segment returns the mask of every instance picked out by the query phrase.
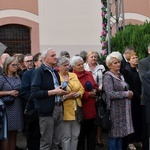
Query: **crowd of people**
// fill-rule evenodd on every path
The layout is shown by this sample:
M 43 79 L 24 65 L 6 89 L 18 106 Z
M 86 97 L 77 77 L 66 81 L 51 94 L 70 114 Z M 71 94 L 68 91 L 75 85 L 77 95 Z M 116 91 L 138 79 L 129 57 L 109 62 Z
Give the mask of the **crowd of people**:
M 15 54 L 11 57 L 8 53 L 3 53 L 0 59 L 0 99 L 4 102 L 5 110 L 7 115 L 0 118 L 0 149 L 5 150 L 22 150 L 16 146 L 17 135 L 17 131 L 21 131 L 25 133 L 28 150 L 85 150 L 85 146 L 89 150 L 95 150 L 97 145 L 100 149 L 104 146 L 102 135 L 104 130 L 99 120 L 95 105 L 98 100 L 98 97 L 105 92 L 107 106 L 110 110 L 111 127 L 109 131 L 104 131 L 108 133 L 108 150 L 133 150 L 140 149 L 149 150 L 150 124 L 149 98 L 150 96 L 150 55 L 146 58 L 139 60 L 136 50 L 131 46 L 127 46 L 123 54 L 117 51 L 108 54 L 105 61 L 101 60 L 98 52 L 92 51 L 89 52 L 83 51 L 75 55 L 71 59 L 68 51 L 61 51 L 59 56 L 57 59 L 55 50 L 50 48 L 43 49 L 42 53 L 38 53 L 33 56 L 30 54 Z M 37 111 L 38 117 L 35 121 L 28 123 L 25 119 L 24 112 L 29 99 L 31 99 L 29 105 Z M 77 106 L 82 107 L 83 113 L 83 121 L 79 122 L 77 118 Z M 148 54 L 150 54 L 150 45 L 148 45 Z

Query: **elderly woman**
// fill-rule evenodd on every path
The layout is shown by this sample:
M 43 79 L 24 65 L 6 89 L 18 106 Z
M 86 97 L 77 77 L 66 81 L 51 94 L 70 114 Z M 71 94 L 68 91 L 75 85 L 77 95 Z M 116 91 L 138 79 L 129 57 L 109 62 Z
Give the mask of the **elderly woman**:
M 133 92 L 129 90 L 128 84 L 125 81 L 123 75 L 119 72 L 122 58 L 121 54 L 118 52 L 113 52 L 107 56 L 106 61 L 106 65 L 108 66 L 109 70 L 104 75 L 103 85 L 106 95 L 107 105 L 109 109 L 110 107 L 111 113 L 110 111 L 111 124 L 111 128 L 109 132 L 109 150 L 122 150 L 122 137 L 124 137 L 134 132 L 132 123 L 131 110 L 131 100 L 133 96 Z M 128 147 L 128 149 L 134 150 L 136 149 L 133 144 L 129 144 Z
M 99 90 L 102 90 L 102 85 L 103 73 L 105 72 L 105 68 L 102 64 L 98 64 L 98 61 L 97 52 L 90 51 L 92 52 L 88 52 L 86 57 L 87 59 L 86 63 L 84 65 L 84 69 L 90 72 L 93 76 L 95 81 L 98 85 L 99 86 Z M 98 125 L 97 132 L 97 144 L 99 147 L 103 147 L 103 145 L 101 137 L 101 133 L 102 129 L 100 124 L 99 121 L 96 121 L 97 125 Z
M 17 131 L 23 129 L 23 116 L 22 111 L 21 100 L 19 97 L 19 92 L 21 85 L 21 81 L 17 74 L 17 67 L 18 65 L 16 59 L 13 57 L 7 57 L 3 65 L 3 73 L 4 74 L 0 75 L 0 96 L 1 98 L 4 102 L 4 104 L 7 98 L 8 100 L 13 98 L 15 102 L 8 105 L 7 103 L 6 105 L 6 109 L 8 120 L 8 140 L 3 142 L 0 149 L 7 150 L 15 150 L 16 146 Z
M 85 90 L 85 92 L 82 98 L 82 105 L 83 109 L 84 121 L 81 126 L 81 130 L 78 147 L 78 150 L 84 150 L 85 142 L 85 137 L 87 137 L 87 150 L 95 150 L 96 142 L 96 129 L 97 129 L 95 124 L 96 112 L 95 106 L 96 98 L 96 93 L 98 89 L 98 85 L 95 82 L 93 77 L 91 73 L 85 70 L 84 69 L 84 63 L 83 59 L 79 56 L 75 56 L 71 58 L 71 63 L 70 63 L 73 68 L 73 72 L 76 73 L 77 76 Z
M 62 149 L 65 150 L 75 150 L 77 149 L 78 139 L 80 131 L 80 124 L 77 120 L 76 115 L 77 105 L 82 106 L 81 100 L 82 96 L 84 93 L 84 89 L 82 86 L 75 73 L 70 73 L 69 70 L 69 62 L 68 58 L 64 57 L 59 57 L 58 60 L 59 73 L 61 82 L 63 83 L 64 81 L 67 82 L 67 87 L 64 89 L 67 90 L 68 94 L 63 96 L 63 109 L 64 107 L 63 114 L 63 120 L 62 139 Z

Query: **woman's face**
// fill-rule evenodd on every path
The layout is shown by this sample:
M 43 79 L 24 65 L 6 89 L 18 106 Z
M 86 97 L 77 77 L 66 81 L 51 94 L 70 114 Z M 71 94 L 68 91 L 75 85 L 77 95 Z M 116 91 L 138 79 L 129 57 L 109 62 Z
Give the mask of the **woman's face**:
M 92 54 L 88 56 L 87 60 L 88 64 L 97 64 L 97 57 L 96 53 L 92 53 Z
M 120 60 L 115 59 L 117 58 L 112 58 L 112 62 L 109 68 L 111 70 L 115 71 L 119 71 L 120 69 L 121 64 Z
M 138 56 L 137 55 L 133 55 L 132 57 L 131 55 L 129 62 L 131 65 L 132 66 L 137 66 L 138 64 Z
M 13 73 L 17 72 L 18 64 L 16 60 L 15 60 L 13 61 L 12 61 L 10 65 L 8 67 L 8 71 Z
M 63 63 L 59 66 L 59 71 L 62 73 L 68 73 L 69 71 L 69 62 L 67 61 Z
M 78 72 L 83 72 L 84 70 L 84 63 L 81 59 L 81 61 L 76 62 L 74 66 L 73 65 L 73 70 L 74 70 Z

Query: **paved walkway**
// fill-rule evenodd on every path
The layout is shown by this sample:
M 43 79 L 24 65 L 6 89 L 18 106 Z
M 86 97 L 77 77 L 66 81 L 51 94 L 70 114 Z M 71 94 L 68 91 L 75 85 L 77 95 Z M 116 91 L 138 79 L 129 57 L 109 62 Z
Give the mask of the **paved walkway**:
M 18 147 L 24 149 L 22 150 L 26 150 L 26 139 L 22 132 L 20 132 L 22 131 L 18 132 L 17 139 L 17 145 Z M 108 150 L 108 145 L 107 140 L 108 142 L 107 137 L 107 133 L 105 132 L 103 132 L 102 136 L 103 142 L 105 146 L 102 148 L 96 147 L 96 150 Z

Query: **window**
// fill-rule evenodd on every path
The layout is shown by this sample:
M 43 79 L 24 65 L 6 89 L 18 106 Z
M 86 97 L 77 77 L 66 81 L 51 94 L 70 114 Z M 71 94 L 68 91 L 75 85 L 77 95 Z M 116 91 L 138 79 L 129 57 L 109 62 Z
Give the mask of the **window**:
M 8 25 L 4 25 L 0 27 L 0 42 L 6 45 L 7 47 L 6 51 L 5 52 L 10 54 L 11 55 L 15 54 L 16 53 L 22 53 L 24 54 L 31 53 L 31 45 L 30 32 L 30 28 L 22 25 L 14 24 L 10 24 Z

